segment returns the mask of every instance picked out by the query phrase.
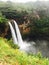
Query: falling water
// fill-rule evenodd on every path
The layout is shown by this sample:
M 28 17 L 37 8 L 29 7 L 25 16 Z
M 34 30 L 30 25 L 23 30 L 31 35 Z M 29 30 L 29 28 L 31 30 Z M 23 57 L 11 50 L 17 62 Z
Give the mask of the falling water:
M 18 26 L 15 20 L 14 22 L 16 31 L 18 40 L 19 45 L 22 45 L 23 43 L 22 37 Z
M 10 27 L 13 40 L 13 41 L 16 45 L 18 43 L 17 40 L 14 29 L 11 23 L 9 21 L 8 23 Z
M 30 44 L 27 44 L 25 41 L 24 43 L 19 29 L 19 28 L 16 22 L 17 21 L 14 21 L 16 32 L 18 40 L 18 44 L 21 50 L 28 50 L 26 49 L 29 45 L 30 47 Z
M 9 22 L 8 22 L 10 27 L 13 40 L 13 41 L 16 45 L 17 43 L 20 48 L 20 50 L 25 51 L 27 52 L 36 54 L 40 51 L 41 52 L 43 56 L 49 57 L 49 47 L 47 46 L 47 42 L 49 45 L 49 42 L 44 41 L 40 42 L 42 41 L 36 41 L 36 43 L 34 42 L 24 42 L 22 39 L 22 37 L 20 31 L 16 22 L 14 21 L 15 28 L 16 30 L 16 34 L 15 31 L 11 23 Z M 16 36 L 17 33 L 17 38 Z M 44 49 L 43 47 L 44 45 Z M 17 41 L 17 39 L 18 39 L 18 40 Z M 38 43 L 38 44 L 37 45 L 37 43 Z M 48 53 L 48 54 L 47 55 L 47 53 Z
M 15 29 L 16 29 L 16 34 L 15 33 L 14 29 L 13 28 L 12 24 L 9 21 L 10 29 L 11 29 L 12 36 L 14 43 L 18 43 L 18 45 L 20 47 L 20 50 L 24 50 L 24 51 L 27 51 L 28 49 L 26 49 L 29 46 L 31 45 L 26 43 L 26 42 L 23 42 L 22 37 L 19 28 L 16 22 L 15 21 L 13 21 L 15 26 Z M 16 34 L 17 34 L 17 38 L 16 38 Z M 17 40 L 18 39 L 18 40 Z

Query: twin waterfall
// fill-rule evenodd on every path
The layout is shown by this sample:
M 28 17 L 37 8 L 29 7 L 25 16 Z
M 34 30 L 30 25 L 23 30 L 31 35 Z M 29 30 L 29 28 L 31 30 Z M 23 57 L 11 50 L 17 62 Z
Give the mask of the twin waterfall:
M 38 40 L 36 41 L 36 43 L 35 42 L 27 42 L 27 41 L 23 41 L 22 38 L 18 25 L 17 25 L 16 21 L 13 20 L 13 22 L 12 22 L 14 24 L 14 28 L 13 25 L 11 24 L 11 22 L 8 22 L 9 25 L 10 26 L 11 33 L 13 40 L 14 44 L 17 44 L 20 47 L 19 50 L 27 52 L 27 53 L 31 53 L 31 54 L 33 53 L 33 54 L 37 54 L 40 51 L 42 53 L 42 55 L 47 57 L 48 56 L 49 57 L 49 55 L 47 55 L 47 53 L 49 54 L 48 46 L 47 45 L 49 42 L 45 41 L 45 40 L 42 40 L 40 41 Z M 43 48 L 43 46 L 45 47 Z M 38 44 L 35 44 L 38 43 Z M 46 52 L 48 52 L 46 53 Z M 15 29 L 14 29 L 15 28 Z
M 10 27 L 11 32 L 14 44 L 17 44 L 20 48 L 20 50 L 28 52 L 28 50 L 29 52 L 31 48 L 29 47 L 33 46 L 29 44 L 31 43 L 25 42 L 23 41 L 22 38 L 19 28 L 16 22 L 16 21 L 13 20 L 13 21 L 15 28 L 15 30 L 13 27 L 11 23 L 12 22 L 8 22 L 8 23 Z
M 11 32 L 14 44 L 19 44 L 17 45 L 21 48 L 25 48 L 26 45 L 24 45 L 24 42 L 23 42 L 21 34 L 18 26 L 16 22 L 17 21 L 13 21 L 13 22 L 15 26 L 15 31 L 14 29 L 11 23 L 12 22 L 8 22 L 8 23 L 10 27 Z M 15 32 L 16 29 L 16 34 Z M 17 37 L 16 35 L 17 33 Z

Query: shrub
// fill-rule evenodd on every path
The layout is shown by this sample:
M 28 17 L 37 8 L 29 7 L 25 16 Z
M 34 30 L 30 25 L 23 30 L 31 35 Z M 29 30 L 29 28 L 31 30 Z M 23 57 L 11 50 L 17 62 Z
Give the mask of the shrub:
M 5 17 L 1 16 L 0 17 L 0 23 L 6 23 L 8 21 Z
M 9 45 L 10 46 L 15 49 L 17 48 L 18 50 L 19 46 L 18 45 L 13 43 L 12 39 L 8 41 Z

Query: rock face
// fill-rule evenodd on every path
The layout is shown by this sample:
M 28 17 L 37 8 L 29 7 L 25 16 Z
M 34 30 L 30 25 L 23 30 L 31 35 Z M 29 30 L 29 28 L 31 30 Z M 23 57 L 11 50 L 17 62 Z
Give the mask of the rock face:
M 10 39 L 11 37 L 11 33 L 8 23 L 0 23 L 0 37 L 4 37 Z M 22 24 L 20 25 L 19 23 L 19 26 L 20 30 L 23 35 L 28 34 L 30 30 L 31 29 L 27 27 L 28 23 L 24 23 L 26 24 Z M 14 25 L 12 21 L 11 22 L 14 28 Z
M 30 31 L 30 27 L 27 27 L 28 24 L 27 23 L 25 24 L 19 25 L 20 30 L 22 34 L 28 34 Z
M 0 23 L 0 37 L 5 37 L 7 34 L 8 29 L 8 25 L 4 23 Z

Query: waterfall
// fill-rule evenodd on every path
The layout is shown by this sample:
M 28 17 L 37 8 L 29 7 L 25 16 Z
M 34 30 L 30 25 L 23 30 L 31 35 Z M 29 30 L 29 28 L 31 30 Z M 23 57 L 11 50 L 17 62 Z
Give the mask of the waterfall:
M 27 49 L 26 48 L 31 45 L 23 42 L 21 34 L 18 26 L 16 22 L 17 21 L 13 21 L 15 26 L 15 30 L 14 29 L 11 23 L 9 22 L 8 22 L 10 27 L 12 36 L 14 43 L 16 43 L 17 44 L 18 43 L 19 48 L 20 46 L 20 50 L 29 50 Z M 17 33 L 17 38 L 16 36 Z M 16 33 L 15 31 L 16 30 Z
M 15 25 L 15 28 L 17 36 L 18 41 L 18 45 L 20 48 L 20 50 L 25 50 L 25 51 L 29 49 L 26 49 L 28 45 L 29 44 L 24 43 L 22 37 L 18 26 L 16 22 L 17 21 L 13 21 Z
M 10 27 L 11 32 L 14 44 L 17 44 L 18 43 L 17 40 L 15 32 L 13 27 L 11 23 L 9 21 L 8 23 Z
M 22 37 L 18 26 L 16 22 L 17 21 L 14 21 L 16 32 L 18 40 L 19 45 L 22 45 L 23 43 Z

